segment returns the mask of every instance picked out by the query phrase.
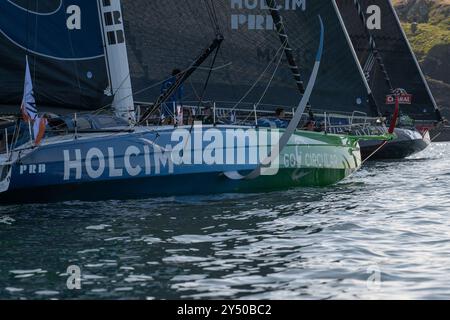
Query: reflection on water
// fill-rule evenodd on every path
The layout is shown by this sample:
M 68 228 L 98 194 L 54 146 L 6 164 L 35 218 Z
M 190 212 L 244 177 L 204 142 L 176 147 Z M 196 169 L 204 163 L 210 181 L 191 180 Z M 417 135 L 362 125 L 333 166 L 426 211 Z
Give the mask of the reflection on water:
M 450 144 L 436 144 L 412 160 L 371 163 L 345 182 L 331 188 L 321 189 L 302 189 L 267 194 L 169 198 L 140 201 L 88 203 L 75 202 L 59 204 L 0 207 L 0 298 L 12 299 L 91 298 L 159 299 L 176 298 L 306 299 L 319 298 L 450 298 Z M 70 265 L 80 266 L 82 276 L 81 290 L 68 290 L 66 284 L 68 278 L 67 269 Z

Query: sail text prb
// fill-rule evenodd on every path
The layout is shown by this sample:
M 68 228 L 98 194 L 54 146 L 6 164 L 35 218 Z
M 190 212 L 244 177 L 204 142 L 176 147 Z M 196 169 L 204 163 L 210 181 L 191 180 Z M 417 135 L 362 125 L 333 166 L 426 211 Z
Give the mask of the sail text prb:
M 231 0 L 231 7 L 232 11 L 231 20 L 231 30 L 275 30 L 275 26 L 271 15 L 267 13 L 261 13 L 261 11 L 265 12 L 269 9 L 265 1 L 266 0 Z M 305 11 L 306 9 L 306 0 L 282 0 L 277 7 L 279 10 L 292 11 L 300 10 Z

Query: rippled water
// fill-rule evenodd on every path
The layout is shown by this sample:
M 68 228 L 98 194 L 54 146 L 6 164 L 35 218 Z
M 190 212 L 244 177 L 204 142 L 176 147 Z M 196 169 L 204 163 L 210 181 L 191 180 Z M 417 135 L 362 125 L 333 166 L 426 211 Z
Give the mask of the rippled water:
M 335 187 L 323 189 L 304 189 L 257 195 L 157 199 L 142 201 L 13 206 L 0 208 L 0 299 L 109 298 L 115 299 L 234 298 L 250 299 L 373 298 L 450 298 L 450 144 L 434 144 L 430 149 L 410 160 L 370 163 L 354 176 Z M 80 266 L 82 274 L 82 290 L 67 290 L 67 268 L 72 265 Z

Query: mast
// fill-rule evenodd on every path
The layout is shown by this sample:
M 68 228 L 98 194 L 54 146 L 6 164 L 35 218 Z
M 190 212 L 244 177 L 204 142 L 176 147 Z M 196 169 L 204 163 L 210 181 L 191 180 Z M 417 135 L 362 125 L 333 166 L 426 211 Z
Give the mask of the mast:
M 121 6 L 120 0 L 98 0 L 100 19 L 102 25 L 104 46 L 107 66 L 110 82 L 110 94 L 114 96 L 112 106 L 117 116 L 126 120 L 131 124 L 135 123 L 136 119 L 131 81 L 128 58 Z

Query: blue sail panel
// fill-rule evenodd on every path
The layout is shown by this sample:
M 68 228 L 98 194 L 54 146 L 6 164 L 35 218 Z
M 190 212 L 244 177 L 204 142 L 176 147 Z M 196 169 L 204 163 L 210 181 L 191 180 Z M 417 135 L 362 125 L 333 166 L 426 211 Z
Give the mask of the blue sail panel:
M 10 111 L 5 106 L 12 106 L 12 110 L 20 104 L 23 88 L 23 80 L 25 64 L 25 55 L 29 56 L 30 66 L 34 84 L 37 102 L 41 110 L 57 110 L 62 112 L 66 110 L 94 110 L 100 108 L 110 101 L 103 93 L 109 84 L 105 60 L 102 34 L 97 1 L 91 0 L 52 0 L 46 1 L 0 0 L 0 112 Z

